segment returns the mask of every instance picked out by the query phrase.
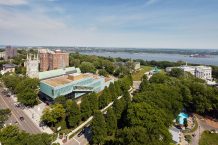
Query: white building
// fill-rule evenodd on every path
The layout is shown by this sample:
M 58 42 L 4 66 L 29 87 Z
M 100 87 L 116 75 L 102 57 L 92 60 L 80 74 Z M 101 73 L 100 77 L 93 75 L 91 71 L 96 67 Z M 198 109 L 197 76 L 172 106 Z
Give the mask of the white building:
M 166 72 L 170 72 L 173 68 L 179 68 L 186 72 L 188 72 L 195 76 L 195 77 L 208 81 L 206 80 L 211 81 L 212 79 L 212 68 L 208 66 L 193 66 L 183 65 L 185 66 L 173 67 L 168 67 L 166 68 Z
M 15 72 L 15 69 L 17 65 L 13 64 L 3 64 L 3 66 L 1 72 L 2 75 L 6 73 L 11 73 Z
M 141 68 L 140 66 L 140 62 L 134 62 L 134 70 L 137 70 Z
M 28 55 L 27 53 L 27 58 L 25 63 L 26 69 L 26 75 L 31 78 L 39 78 L 39 62 L 38 55 L 36 56 L 35 54 L 32 58 L 32 55 Z
M 5 52 L 0 52 L 0 58 L 6 59 L 5 58 Z
M 174 127 L 170 127 L 172 128 L 169 128 L 169 131 L 172 135 L 172 139 L 175 144 L 180 144 L 181 140 L 181 134 L 180 130 Z

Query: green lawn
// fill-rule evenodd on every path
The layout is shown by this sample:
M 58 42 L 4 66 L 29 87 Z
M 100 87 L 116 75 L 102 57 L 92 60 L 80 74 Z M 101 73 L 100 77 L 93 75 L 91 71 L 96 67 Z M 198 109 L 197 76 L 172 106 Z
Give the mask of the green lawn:
M 145 72 L 149 71 L 153 68 L 150 66 L 141 66 L 141 70 L 134 72 L 132 76 L 133 77 L 133 81 L 140 81 Z
M 218 134 L 214 134 L 210 133 L 207 131 L 205 131 L 201 136 L 201 138 L 199 144 L 200 145 L 218 145 Z

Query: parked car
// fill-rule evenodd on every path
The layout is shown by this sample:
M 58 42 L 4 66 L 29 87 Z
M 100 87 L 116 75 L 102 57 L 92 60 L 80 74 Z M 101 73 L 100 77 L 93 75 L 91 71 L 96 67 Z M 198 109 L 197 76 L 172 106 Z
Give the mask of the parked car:
M 23 121 L 24 119 L 23 115 L 22 117 L 21 115 L 20 120 Z
M 10 97 L 10 95 L 8 94 L 6 94 L 5 97 Z

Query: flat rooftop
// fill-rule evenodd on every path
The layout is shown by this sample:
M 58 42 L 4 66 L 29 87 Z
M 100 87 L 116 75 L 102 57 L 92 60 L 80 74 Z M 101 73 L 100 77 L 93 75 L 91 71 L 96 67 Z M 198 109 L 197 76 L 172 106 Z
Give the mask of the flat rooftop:
M 84 79 L 85 78 L 91 77 L 95 79 L 101 78 L 99 76 L 94 74 L 88 73 L 82 74 L 76 73 L 74 74 L 65 75 L 61 76 L 48 79 L 43 80 L 42 82 L 47 84 L 53 87 L 61 86 L 69 83 L 74 82 L 75 80 L 70 79 L 69 77 L 70 76 L 80 76 L 80 78 L 76 80 L 77 81 L 80 80 Z

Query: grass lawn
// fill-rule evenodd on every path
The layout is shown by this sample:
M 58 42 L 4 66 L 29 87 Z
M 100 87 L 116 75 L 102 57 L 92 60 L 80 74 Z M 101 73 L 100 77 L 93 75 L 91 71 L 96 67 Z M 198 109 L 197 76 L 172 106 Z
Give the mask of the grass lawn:
M 133 77 L 133 81 L 140 81 L 143 76 L 145 72 L 149 71 L 153 68 L 150 66 L 141 66 L 141 70 L 134 72 L 132 76 Z
M 200 145 L 218 145 L 218 134 L 212 133 L 214 134 L 207 132 L 209 131 L 207 131 L 203 132 L 203 134 L 201 136 L 201 138 L 199 144 Z

